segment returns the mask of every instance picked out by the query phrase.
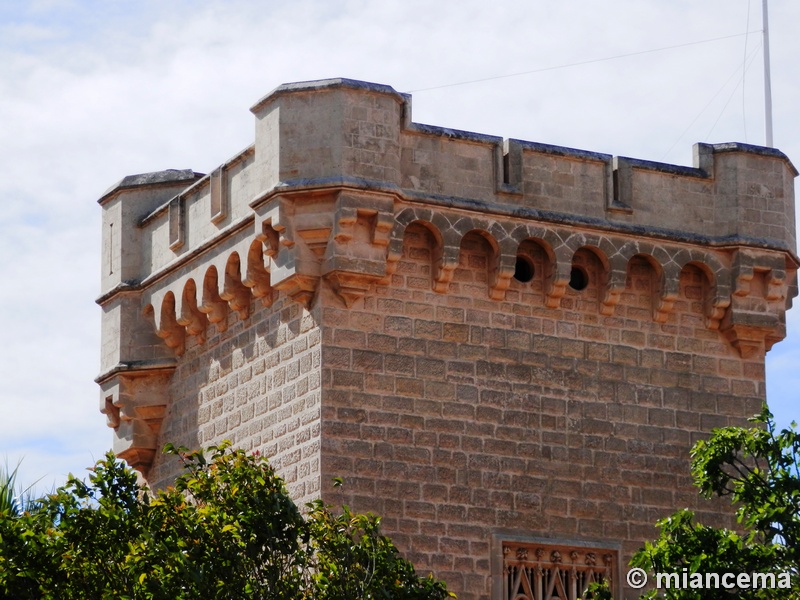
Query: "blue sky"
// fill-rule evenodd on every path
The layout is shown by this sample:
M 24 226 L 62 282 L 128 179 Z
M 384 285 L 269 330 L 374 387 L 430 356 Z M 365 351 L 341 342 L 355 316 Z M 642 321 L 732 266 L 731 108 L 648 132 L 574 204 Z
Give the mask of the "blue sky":
M 202 0 L 8 0 L 0 4 L 0 147 L 2 215 L 0 222 L 0 379 L 0 455 L 13 464 L 24 456 L 23 478 L 45 487 L 89 466 L 110 446 L 111 437 L 98 410 L 99 310 L 93 302 L 99 291 L 99 209 L 94 200 L 124 175 L 180 167 L 206 173 L 253 141 L 252 103 L 281 83 L 340 76 L 385 83 L 413 95 L 415 121 L 658 161 L 689 165 L 693 142 L 744 141 L 761 145 L 764 141 L 760 0 L 618 0 L 612 3 L 582 0 L 508 2 L 393 0 L 206 1 Z M 800 2 L 774 0 L 770 3 L 775 145 L 800 164 L 800 83 L 795 72 L 800 49 Z M 789 315 L 789 337 L 768 355 L 768 396 L 781 425 L 799 417 L 795 392 L 800 388 L 800 318 L 794 310 Z M 580 64 L 621 54 L 627 57 Z

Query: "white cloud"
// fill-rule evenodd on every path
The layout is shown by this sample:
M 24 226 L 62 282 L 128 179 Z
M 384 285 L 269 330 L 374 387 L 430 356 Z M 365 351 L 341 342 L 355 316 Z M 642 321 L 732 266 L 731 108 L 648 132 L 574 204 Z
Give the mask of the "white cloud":
M 0 160 L 7 175 L 0 180 L 3 216 L 0 222 L 0 330 L 0 376 L 5 384 L 0 397 L 0 454 L 27 455 L 24 470 L 60 474 L 85 467 L 111 443 L 97 406 L 97 389 L 99 311 L 92 303 L 98 291 L 99 209 L 93 200 L 125 174 L 175 167 L 207 171 L 253 141 L 253 121 L 247 107 L 280 83 L 336 76 L 358 78 L 389 84 L 404 91 L 522 72 L 741 33 L 745 31 L 747 2 L 740 0 L 677 1 L 644 0 L 487 3 L 479 0 L 443 1 L 298 0 L 294 2 L 196 1 L 122 3 L 40 0 L 33 5 L 15 3 L 0 10 L 3 20 L 0 58 Z M 413 94 L 416 121 L 655 160 L 689 163 L 693 141 L 703 141 L 719 116 L 710 141 L 742 140 L 746 123 L 750 142 L 763 140 L 760 64 L 748 71 L 745 95 L 727 90 L 701 112 L 744 58 L 744 37 Z M 798 2 L 772 2 L 772 44 L 776 143 L 800 161 L 800 139 L 796 109 L 800 96 L 794 63 L 800 51 Z M 800 330 L 792 324 L 793 336 L 770 355 L 770 393 L 778 414 L 795 415 L 796 368 L 800 355 Z M 760 11 L 752 8 L 750 30 L 760 28 Z

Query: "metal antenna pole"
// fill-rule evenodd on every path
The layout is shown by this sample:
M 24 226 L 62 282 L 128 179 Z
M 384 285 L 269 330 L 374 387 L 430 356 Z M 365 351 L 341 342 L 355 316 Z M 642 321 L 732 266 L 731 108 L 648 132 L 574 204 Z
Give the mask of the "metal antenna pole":
M 768 0 L 762 0 L 763 47 L 764 69 L 765 118 L 766 140 L 766 147 L 773 147 L 772 101 L 769 46 L 768 7 Z

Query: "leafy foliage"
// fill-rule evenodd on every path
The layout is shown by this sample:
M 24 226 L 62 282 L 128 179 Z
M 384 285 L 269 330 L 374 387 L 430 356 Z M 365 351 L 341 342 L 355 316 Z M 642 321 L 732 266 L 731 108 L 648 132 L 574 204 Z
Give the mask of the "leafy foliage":
M 16 496 L 16 480 L 19 464 L 14 470 L 10 470 L 7 465 L 4 470 L 0 471 L 0 513 L 10 513 L 15 514 L 19 512 L 19 509 Z
M 714 430 L 709 440 L 697 442 L 692 452 L 692 474 L 696 485 L 705 497 L 728 496 L 735 505 L 740 532 L 713 528 L 695 522 L 693 513 L 685 509 L 657 523 L 661 530 L 659 539 L 646 545 L 632 560 L 631 565 L 656 573 L 720 573 L 791 573 L 792 589 L 739 589 L 735 595 L 739 598 L 763 598 L 800 599 L 800 433 L 794 428 L 776 431 L 772 415 L 765 406 L 761 413 L 750 420 L 757 425 L 751 428 L 731 427 Z M 660 591 L 675 600 L 731 598 L 731 589 L 670 589 Z M 655 598 L 657 593 L 653 590 L 645 594 L 643 598 Z
M 392 542 L 380 533 L 377 516 L 353 514 L 346 506 L 339 514 L 320 502 L 312 503 L 305 518 L 265 459 L 230 448 L 227 442 L 204 453 L 168 447 L 166 451 L 179 456 L 186 468 L 173 487 L 152 495 L 138 483 L 136 474 L 109 453 L 92 470 L 88 483 L 74 478 L 26 511 L 0 510 L 0 598 L 39 599 L 229 599 L 250 598 L 327 600 L 356 598 L 393 599 L 442 599 L 448 596 L 444 584 L 429 578 L 419 578 L 410 563 L 400 558 Z
M 444 598 L 448 596 L 444 584 L 429 577 L 421 579 L 415 573 L 413 566 L 407 561 L 398 556 L 397 550 L 390 540 L 380 533 L 378 516 L 352 513 L 346 505 L 340 514 L 333 513 L 330 507 L 318 500 L 310 505 L 309 525 L 314 548 L 313 573 L 314 589 L 319 600 L 347 600 L 355 598 L 376 599 L 401 598 L 411 600 L 420 600 L 432 598 Z
M 17 477 L 20 464 L 18 463 L 14 469 L 10 469 L 6 463 L 5 468 L 0 468 L 0 514 L 6 513 L 15 514 L 21 513 L 27 506 L 32 505 L 35 501 L 32 490 L 34 484 L 24 489 L 17 490 Z

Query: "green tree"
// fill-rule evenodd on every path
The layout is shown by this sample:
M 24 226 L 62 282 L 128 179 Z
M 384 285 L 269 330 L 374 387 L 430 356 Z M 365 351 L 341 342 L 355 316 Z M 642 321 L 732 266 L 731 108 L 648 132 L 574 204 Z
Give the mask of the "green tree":
M 136 475 L 110 453 L 97 463 L 86 482 L 73 478 L 26 511 L 0 509 L 0 598 L 39 599 L 237 599 L 244 598 L 297 599 L 371 598 L 392 599 L 441 599 L 448 596 L 443 582 L 417 577 L 411 564 L 399 557 L 391 541 L 379 532 L 379 518 L 355 514 L 346 507 L 339 513 L 317 501 L 305 517 L 287 494 L 283 483 L 264 458 L 233 449 L 226 443 L 202 453 L 168 447 L 166 451 L 180 457 L 185 467 L 174 486 L 153 495 L 138 483 Z
M 776 586 L 787 578 L 781 574 L 789 573 L 792 589 L 736 589 L 736 598 L 800 599 L 800 436 L 794 423 L 790 429 L 776 430 L 772 415 L 765 406 L 761 413 L 752 419 L 753 427 L 731 427 L 714 430 L 708 440 L 698 442 L 692 450 L 692 473 L 695 483 L 704 497 L 728 496 L 735 507 L 740 530 L 716 529 L 696 522 L 692 512 L 684 509 L 659 522 L 660 538 L 649 543 L 633 557 L 631 565 L 653 573 L 718 573 L 774 573 Z M 660 589 L 660 595 L 677 600 L 731 598 L 732 589 Z M 654 590 L 644 594 L 644 599 L 657 597 Z
M 318 500 L 310 505 L 311 510 L 308 520 L 313 548 L 313 567 L 312 571 L 314 598 L 320 600 L 348 600 L 356 598 L 401 598 L 409 600 L 419 600 L 448 597 L 444 585 L 431 577 L 421 578 L 417 576 L 412 565 L 400 557 L 396 548 L 389 538 L 380 534 L 380 517 L 353 513 L 345 504 L 340 512 L 335 512 Z

